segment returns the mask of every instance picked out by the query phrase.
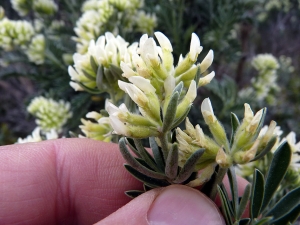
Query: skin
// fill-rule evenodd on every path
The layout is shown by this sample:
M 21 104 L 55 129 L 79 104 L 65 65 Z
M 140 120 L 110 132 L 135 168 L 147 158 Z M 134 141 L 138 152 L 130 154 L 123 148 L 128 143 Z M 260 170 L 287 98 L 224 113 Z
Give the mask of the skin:
M 35 143 L 19 144 L 0 147 L 0 224 L 85 224 L 91 224 L 100 221 L 98 224 L 149 224 L 147 214 L 154 200 L 159 196 L 163 189 L 156 189 L 148 192 L 128 203 L 130 199 L 124 195 L 124 191 L 133 189 L 142 190 L 142 184 L 133 178 L 123 167 L 124 161 L 116 144 L 105 143 L 88 139 L 60 139 Z M 133 216 L 125 222 L 124 218 L 129 214 Z M 216 208 L 212 201 L 208 207 Z M 220 217 L 215 210 L 216 216 Z M 134 222 L 134 218 L 139 219 Z

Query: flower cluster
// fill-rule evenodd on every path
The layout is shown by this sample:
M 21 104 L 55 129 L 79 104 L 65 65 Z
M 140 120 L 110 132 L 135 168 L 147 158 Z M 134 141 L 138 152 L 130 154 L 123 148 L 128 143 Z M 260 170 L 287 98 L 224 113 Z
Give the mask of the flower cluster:
M 258 76 L 251 79 L 252 87 L 249 87 L 242 90 L 239 93 L 241 97 L 245 97 L 253 95 L 259 100 L 257 101 L 262 101 L 266 100 L 270 104 L 274 104 L 275 100 L 274 94 L 279 90 L 279 88 L 276 82 L 277 78 L 277 71 L 279 67 L 278 61 L 275 57 L 270 54 L 258 54 L 252 61 L 252 65 L 258 72 Z
M 56 101 L 50 98 L 49 99 L 41 96 L 33 99 L 27 108 L 28 112 L 36 117 L 36 122 L 43 132 L 48 132 L 52 130 L 53 129 L 58 132 L 60 132 L 65 124 L 69 118 L 71 118 L 72 114 L 70 111 L 70 103 L 66 102 L 62 100 L 58 101 Z
M 82 125 L 79 126 L 81 130 L 84 134 L 86 136 L 78 136 L 81 137 L 85 137 L 90 138 L 96 140 L 100 140 L 106 142 L 110 142 L 112 138 L 112 128 L 110 124 L 109 118 L 104 116 L 100 113 L 96 112 L 92 111 L 94 112 L 89 112 L 86 116 L 86 117 L 95 121 L 97 122 L 93 122 L 89 120 L 81 119 Z
M 157 19 L 155 14 L 151 14 L 153 15 L 143 12 L 145 11 L 139 11 L 135 18 L 135 19 L 137 26 L 137 30 L 141 32 L 150 34 L 153 33 L 153 28 L 157 26 Z
M 136 24 L 142 32 L 153 31 L 153 29 L 156 24 L 155 17 L 153 16 L 145 15 L 141 17 L 146 24 L 142 25 L 140 20 L 135 20 L 142 11 L 138 10 L 142 5 L 142 1 L 132 0 L 128 1 L 120 0 L 89 0 L 84 3 L 82 7 L 83 15 L 79 19 L 76 24 L 74 30 L 77 36 L 72 39 L 76 41 L 77 52 L 82 54 L 86 52 L 88 48 L 90 41 L 97 38 L 102 34 L 107 31 L 112 31 L 117 34 L 119 29 L 125 30 L 132 31 L 132 27 Z
M 181 55 L 176 68 L 173 64 L 174 60 L 172 52 L 173 48 L 168 38 L 162 32 L 156 32 L 155 35 L 160 45 L 158 47 L 154 39 L 145 34 L 140 39 L 138 48 L 136 52 L 132 54 L 132 63 L 121 62 L 121 67 L 123 74 L 130 82 L 118 81 L 119 86 L 136 104 L 141 114 L 133 113 L 123 104 L 118 107 L 109 102 L 107 108 L 114 133 L 136 138 L 143 138 L 153 136 L 158 136 L 177 126 L 186 116 L 197 94 L 197 86 L 207 85 L 214 76 L 214 71 L 204 77 L 200 77 L 200 74 L 204 73 L 212 63 L 213 57 L 213 53 L 211 49 L 201 63 L 195 64 L 199 55 L 203 48 L 200 44 L 200 40 L 196 34 L 192 34 L 190 48 L 190 52 L 183 58 Z
M 28 47 L 25 51 L 25 52 L 28 57 L 29 61 L 39 65 L 44 63 L 45 53 L 45 39 L 44 35 L 40 34 L 38 34 L 33 37 Z
M 17 11 L 20 16 L 26 16 L 31 10 L 39 16 L 48 15 L 52 15 L 58 10 L 58 6 L 57 5 L 53 0 L 29 0 L 11 0 L 11 3 L 14 10 Z
M 0 22 L 0 47 L 7 51 L 13 50 L 15 47 L 25 48 L 26 46 L 33 36 L 35 32 L 33 27 L 30 22 L 19 20 L 20 21 L 15 21 L 7 19 L 8 18 L 3 18 Z
M 135 43 L 128 47 L 128 43 L 120 36 L 115 37 L 112 33 L 106 31 L 105 35 L 99 37 L 96 42 L 94 40 L 90 41 L 88 52 L 84 54 L 75 53 L 73 56 L 74 67 L 70 66 L 68 69 L 71 80 L 70 84 L 76 91 L 80 91 L 84 90 L 97 92 L 98 91 L 102 92 L 105 91 L 110 93 L 111 97 L 118 99 L 122 93 L 121 93 L 117 83 L 118 79 L 122 79 L 121 75 L 120 62 L 124 61 L 130 64 L 131 62 L 131 53 L 136 50 L 137 45 Z
M 261 109 L 254 115 L 249 105 L 245 103 L 245 108 L 244 119 L 240 125 L 236 116 L 234 114 L 235 126 L 235 130 L 230 141 L 228 139 L 225 130 L 214 114 L 210 100 L 208 98 L 203 101 L 201 107 L 202 115 L 211 132 L 213 139 L 203 133 L 203 132 L 199 124 L 194 128 L 187 118 L 186 123 L 186 129 L 184 132 L 179 128 L 176 129 L 179 152 L 179 160 L 181 165 L 183 165 L 193 152 L 194 152 L 200 148 L 205 148 L 205 152 L 198 162 L 195 169 L 197 170 L 205 168 L 203 172 L 193 185 L 198 185 L 210 178 L 214 169 L 217 164 L 223 168 L 228 168 L 233 165 L 238 164 L 245 164 L 251 161 L 257 156 L 268 146 L 274 146 L 275 143 L 274 138 L 276 137 L 275 133 L 276 124 L 273 120 L 265 133 L 265 134 L 258 137 L 259 133 L 260 133 L 265 113 L 265 109 Z
M 33 10 L 39 15 L 53 15 L 56 11 L 57 13 L 58 8 L 57 4 L 52 0 L 34 0 L 33 3 Z

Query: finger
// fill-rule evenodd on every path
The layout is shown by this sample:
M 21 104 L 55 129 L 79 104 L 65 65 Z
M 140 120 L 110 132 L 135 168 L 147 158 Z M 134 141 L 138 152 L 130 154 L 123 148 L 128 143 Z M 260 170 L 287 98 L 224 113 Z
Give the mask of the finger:
M 181 185 L 173 185 L 165 188 L 151 190 L 136 198 L 120 209 L 103 220 L 97 223 L 97 225 L 112 225 L 119 224 L 142 225 L 157 225 L 161 224 L 168 225 L 180 225 L 184 224 L 195 225 L 193 224 L 202 225 L 200 224 L 220 225 L 225 224 L 223 218 L 220 214 L 216 205 L 202 193 L 194 189 Z
M 130 176 L 123 167 L 124 160 L 123 160 L 116 144 L 104 143 L 87 139 L 62 139 L 58 140 L 27 144 L 6 146 L 0 147 L 0 221 L 1 224 L 62 224 L 90 224 L 100 220 L 113 212 L 131 200 L 123 194 L 125 190 L 134 189 L 141 189 L 141 184 Z

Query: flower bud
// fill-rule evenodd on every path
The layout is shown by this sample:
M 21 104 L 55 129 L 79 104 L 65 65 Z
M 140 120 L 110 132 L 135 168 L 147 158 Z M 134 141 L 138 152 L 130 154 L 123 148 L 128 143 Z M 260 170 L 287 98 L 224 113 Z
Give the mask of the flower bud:
M 250 161 L 255 157 L 259 144 L 259 140 L 257 139 L 254 143 L 249 150 L 245 151 L 240 151 L 236 152 L 233 156 L 234 160 L 234 162 L 240 164 L 244 164 Z
M 230 157 L 230 156 L 227 155 L 224 151 L 223 147 L 221 147 L 218 152 L 216 156 L 216 162 L 223 168 L 228 168 L 232 165 L 232 161 Z
M 205 98 L 201 105 L 201 111 L 203 115 L 204 119 L 210 130 L 213 136 L 216 141 L 220 146 L 223 145 L 225 146 L 226 151 L 229 151 L 229 144 L 226 135 L 226 133 L 223 127 L 219 121 L 217 119 L 214 114 L 212 106 L 210 101 L 209 98 Z

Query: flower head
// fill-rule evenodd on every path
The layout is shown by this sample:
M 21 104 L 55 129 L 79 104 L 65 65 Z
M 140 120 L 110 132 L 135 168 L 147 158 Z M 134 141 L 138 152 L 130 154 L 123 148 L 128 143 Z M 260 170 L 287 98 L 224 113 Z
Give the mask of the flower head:
M 50 98 L 48 99 L 44 97 L 40 96 L 33 99 L 27 108 L 28 112 L 35 116 L 37 118 L 36 122 L 41 129 L 42 131 L 47 132 L 53 129 L 59 132 L 63 129 L 62 128 L 65 124 L 69 118 L 71 118 L 72 114 L 70 111 L 70 103 L 66 102 L 62 100 L 58 101 L 56 101 Z

